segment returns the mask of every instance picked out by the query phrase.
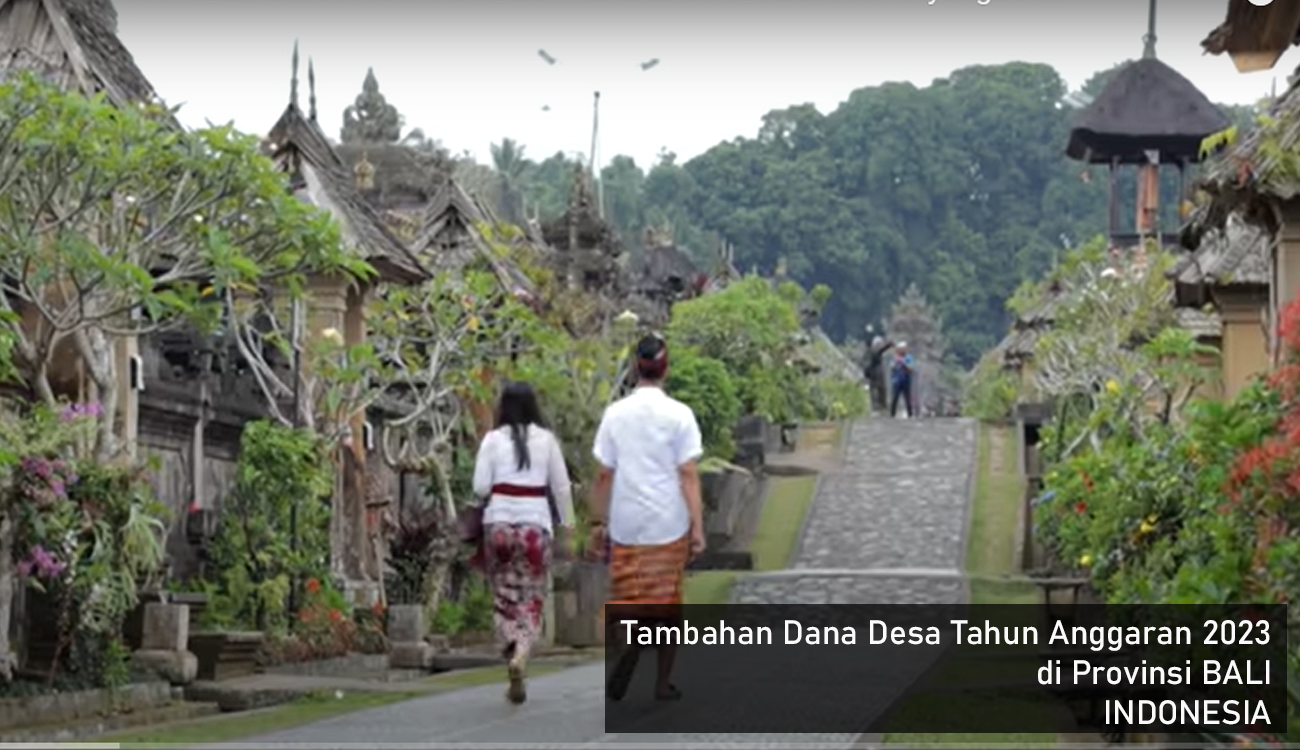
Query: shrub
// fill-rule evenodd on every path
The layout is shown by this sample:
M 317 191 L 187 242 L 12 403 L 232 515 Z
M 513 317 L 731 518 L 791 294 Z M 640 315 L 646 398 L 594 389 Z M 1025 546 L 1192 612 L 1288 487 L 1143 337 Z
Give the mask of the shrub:
M 1005 369 L 1000 354 L 992 353 L 982 358 L 967 376 L 963 384 L 962 405 L 964 415 L 984 420 L 996 421 L 1010 417 L 1019 397 L 1019 377 L 1017 373 Z
M 217 580 L 208 583 L 209 605 L 205 613 L 211 625 L 280 631 L 289 626 L 287 600 L 294 583 L 301 588 L 308 579 L 325 577 L 329 564 L 329 495 L 333 487 L 333 468 L 319 440 L 309 431 L 289 429 L 265 420 L 245 426 L 236 471 L 236 483 L 223 504 L 221 521 L 211 549 L 211 561 L 217 572 Z
M 700 354 L 697 350 L 686 348 L 674 352 L 666 387 L 673 396 L 692 408 L 700 428 L 706 456 L 729 461 L 735 453 L 733 430 L 741 414 L 741 403 L 734 384 L 724 364 L 720 361 Z

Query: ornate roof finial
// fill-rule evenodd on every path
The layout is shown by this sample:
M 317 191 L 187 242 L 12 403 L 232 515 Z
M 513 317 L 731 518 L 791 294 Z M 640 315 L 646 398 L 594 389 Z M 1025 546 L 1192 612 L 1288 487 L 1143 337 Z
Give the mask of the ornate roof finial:
M 368 151 L 363 149 L 360 159 L 354 167 L 354 174 L 356 187 L 359 191 L 364 192 L 371 190 L 374 186 L 375 167 L 368 161 Z
M 298 78 L 299 56 L 298 41 L 295 40 L 292 57 L 291 68 L 291 78 L 290 101 L 291 106 L 297 107 L 298 103 Z
M 1157 40 L 1156 33 L 1156 6 L 1157 0 L 1149 0 L 1149 10 L 1148 29 L 1147 33 L 1144 37 L 1144 46 L 1143 59 L 1154 59 L 1156 56 L 1155 45 Z
M 308 72 L 309 96 L 309 118 L 312 122 L 316 122 L 317 118 L 317 103 L 315 85 L 314 69 L 312 59 L 309 55 Z

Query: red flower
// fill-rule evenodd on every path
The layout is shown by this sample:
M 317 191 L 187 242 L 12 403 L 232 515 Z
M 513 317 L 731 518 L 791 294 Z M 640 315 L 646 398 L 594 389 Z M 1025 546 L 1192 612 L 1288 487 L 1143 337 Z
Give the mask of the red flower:
M 192 514 L 197 513 L 202 509 L 197 501 L 192 501 L 188 507 L 188 512 Z
M 1088 507 L 1085 502 L 1080 501 L 1075 504 L 1075 513 L 1082 514 L 1086 512 Z
M 328 616 L 331 622 L 337 623 L 342 620 L 342 614 L 340 610 L 336 609 L 331 609 Z
M 306 580 L 305 587 L 307 592 L 311 594 L 319 593 L 321 589 L 321 585 L 318 579 L 313 578 Z

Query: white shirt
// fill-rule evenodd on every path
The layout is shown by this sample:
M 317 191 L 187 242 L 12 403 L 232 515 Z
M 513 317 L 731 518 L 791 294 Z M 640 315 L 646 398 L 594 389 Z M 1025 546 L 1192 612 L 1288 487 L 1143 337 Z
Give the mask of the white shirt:
M 498 428 L 485 435 L 478 451 L 473 480 L 473 490 L 476 497 L 488 497 L 494 484 L 508 484 L 526 487 L 550 487 L 564 526 L 572 527 L 574 520 L 570 481 L 560 445 L 552 432 L 531 424 L 526 430 L 529 464 L 520 470 L 509 427 Z M 491 495 L 483 517 L 483 523 L 531 524 L 552 531 L 550 505 L 545 497 L 520 497 Z
M 684 536 L 690 531 L 690 514 L 681 487 L 679 467 L 702 456 L 702 439 L 695 416 L 690 408 L 655 387 L 639 387 L 633 393 L 608 407 L 599 426 L 593 451 L 595 458 L 613 473 L 608 525 L 609 538 L 616 543 L 630 545 L 666 544 Z

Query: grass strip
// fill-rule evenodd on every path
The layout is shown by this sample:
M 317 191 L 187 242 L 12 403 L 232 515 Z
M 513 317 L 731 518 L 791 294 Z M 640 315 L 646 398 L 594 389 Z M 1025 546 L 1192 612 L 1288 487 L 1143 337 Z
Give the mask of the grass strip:
M 971 604 L 982 605 L 1038 603 L 1038 595 L 1031 583 L 996 579 L 1016 573 L 1015 552 L 1020 507 L 1024 491 L 1023 479 L 1017 473 L 1014 453 L 1017 442 L 1011 429 L 1002 425 L 980 424 L 978 454 L 966 572 L 980 577 L 970 582 Z M 1030 748 L 1054 748 L 1059 743 L 1056 728 L 1068 719 L 1061 704 L 971 692 L 944 691 L 911 695 L 890 722 L 896 726 L 923 724 L 936 730 L 927 733 L 889 732 L 882 738 L 886 744 L 912 747 L 929 744 L 1015 744 Z M 1036 660 L 958 659 L 946 664 L 937 675 L 944 685 L 979 684 L 1032 678 Z M 1013 733 L 978 733 L 942 732 L 944 727 L 978 726 L 978 718 L 994 711 L 1001 713 L 1014 712 L 1023 718 L 1023 728 L 1039 730 Z

